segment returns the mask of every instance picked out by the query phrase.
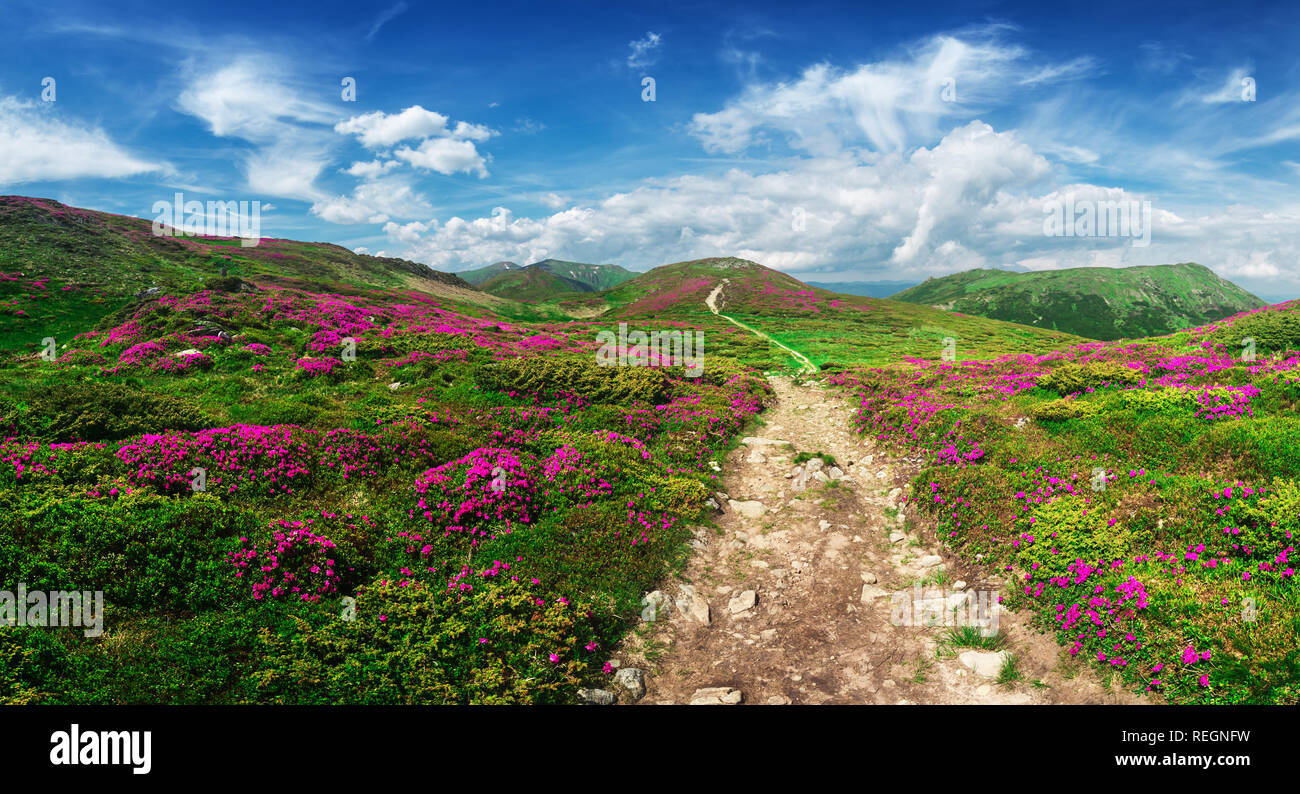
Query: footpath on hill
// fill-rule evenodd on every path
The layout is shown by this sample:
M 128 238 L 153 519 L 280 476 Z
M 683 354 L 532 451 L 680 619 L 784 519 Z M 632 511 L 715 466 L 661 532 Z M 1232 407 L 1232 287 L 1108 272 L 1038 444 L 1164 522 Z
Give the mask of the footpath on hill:
M 633 697 L 625 691 L 619 701 L 653 704 L 927 704 L 1140 703 L 1126 689 L 1106 687 L 1088 666 L 1068 657 L 1052 638 L 1027 626 L 1028 618 L 1000 608 L 996 599 L 1013 585 L 994 573 L 965 565 L 917 528 L 915 507 L 905 498 L 905 487 L 923 461 L 889 456 L 853 430 L 853 407 L 840 392 L 788 377 L 771 377 L 776 396 L 762 416 L 762 434 L 748 437 L 726 458 L 715 500 L 721 510 L 712 525 L 697 528 L 693 556 L 680 577 L 648 596 L 642 622 L 611 660 L 638 682 Z M 954 636 L 958 622 L 969 624 L 969 633 L 1000 635 L 1000 647 L 970 647 L 988 643 Z M 711 310 L 723 283 L 708 299 Z M 799 453 L 822 455 L 802 462 Z
M 775 338 L 753 327 L 730 316 L 721 313 L 717 306 L 717 300 L 728 283 L 729 279 L 724 279 L 719 284 L 706 298 L 706 304 L 712 313 L 753 334 L 784 350 L 796 359 L 801 364 L 800 374 L 808 374 L 817 372 L 817 369 L 807 357 L 775 339 Z

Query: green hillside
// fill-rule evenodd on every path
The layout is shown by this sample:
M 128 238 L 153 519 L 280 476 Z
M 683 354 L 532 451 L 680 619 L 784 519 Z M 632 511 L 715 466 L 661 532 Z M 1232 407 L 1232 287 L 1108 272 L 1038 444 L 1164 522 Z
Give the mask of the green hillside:
M 513 262 L 505 261 L 499 261 L 484 267 L 455 273 L 455 275 L 461 278 L 471 285 L 477 286 L 494 277 L 507 272 L 521 270 L 523 266 Z
M 951 339 L 958 360 L 1081 343 L 1086 340 L 1071 334 L 966 316 L 892 300 L 839 294 L 810 286 L 786 274 L 739 258 L 712 258 L 659 266 L 595 297 L 604 303 L 606 316 L 631 322 L 645 318 L 681 320 L 705 327 L 727 325 L 711 314 L 704 301 L 725 279 L 727 283 L 716 299 L 719 311 L 771 334 L 776 340 L 802 352 L 818 367 L 892 362 L 904 357 L 936 360 L 943 355 L 944 339 Z
M 480 290 L 490 294 L 519 301 L 536 302 L 551 300 L 573 293 L 583 293 L 593 291 L 590 285 L 568 278 L 560 276 L 538 267 L 531 266 L 523 269 L 503 271 L 477 285 Z
M 11 343 L 0 354 L 0 579 L 36 590 L 102 590 L 107 618 L 103 636 L 31 626 L 0 626 L 0 703 L 573 703 L 581 689 L 608 685 L 610 655 L 641 622 L 644 594 L 664 586 L 694 552 L 691 542 L 718 517 L 709 501 L 721 486 L 739 437 L 756 434 L 774 390 L 765 373 L 794 374 L 812 362 L 814 382 L 851 391 L 864 435 L 917 468 L 899 526 L 925 529 L 974 570 L 1025 582 L 1004 595 L 1059 641 L 1070 666 L 1090 665 L 1128 690 L 1179 703 L 1300 703 L 1300 620 L 1293 533 L 1300 530 L 1300 314 L 1292 303 L 1249 312 L 1167 336 L 1115 344 L 893 300 L 834 294 L 743 258 L 715 258 L 663 265 L 605 290 L 532 305 L 485 294 L 415 263 L 356 255 L 336 246 L 271 239 L 245 249 L 234 241 L 153 239 L 148 222 L 13 197 L 0 201 L 4 319 Z M 701 332 L 702 356 L 653 366 L 600 366 L 598 335 L 632 329 Z M 835 502 L 834 482 L 815 498 Z
M 1266 305 L 1262 300 L 1220 277 L 1201 264 L 1185 263 L 1173 265 L 1143 266 L 1124 268 L 1081 268 L 1023 273 L 988 269 L 971 270 L 931 280 L 893 295 L 893 299 L 969 314 L 1056 330 L 1102 340 L 1163 335 Z
M 592 291 L 600 291 L 614 287 L 638 275 L 617 265 L 607 264 L 590 264 L 551 259 L 545 259 L 528 266 L 542 269 L 557 276 L 584 284 Z
M 425 265 L 400 259 L 361 255 L 334 244 L 262 238 L 257 246 L 242 246 L 237 238 L 154 236 L 150 220 L 69 207 L 53 200 L 0 195 L 0 349 L 36 346 L 44 336 L 62 339 L 87 329 L 136 300 L 136 296 L 151 289 L 161 293 L 188 293 L 210 286 L 219 290 L 239 290 L 242 284 L 273 284 L 332 289 L 371 288 L 410 290 L 441 297 L 463 307 L 505 306 L 504 300 L 478 292 L 457 276 L 432 270 Z

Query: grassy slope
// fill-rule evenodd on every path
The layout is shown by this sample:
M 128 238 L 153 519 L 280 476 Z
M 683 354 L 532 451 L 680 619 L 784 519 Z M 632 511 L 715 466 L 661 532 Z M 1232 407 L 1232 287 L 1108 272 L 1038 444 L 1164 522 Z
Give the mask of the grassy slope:
M 573 280 L 586 285 L 592 291 L 599 291 L 612 288 L 639 275 L 617 265 L 580 263 L 553 259 L 546 259 L 529 266 L 537 267 L 560 277 Z
M 154 237 L 151 221 L 69 207 L 50 200 L 0 196 L 0 338 L 0 349 L 36 350 L 44 337 L 53 336 L 60 345 L 77 333 L 89 330 L 133 302 L 137 293 L 155 287 L 164 292 L 191 292 L 219 278 L 223 267 L 229 276 L 254 283 L 292 285 L 321 290 L 382 288 L 414 291 L 439 298 L 458 309 L 475 315 L 491 309 L 514 319 L 546 320 L 562 317 L 561 313 L 515 303 L 478 291 L 458 277 L 406 260 L 359 255 L 337 245 L 263 238 L 257 246 L 245 247 L 233 238 Z
M 1057 632 L 1068 664 L 1091 664 L 1121 684 L 1180 703 L 1300 703 L 1300 592 L 1294 576 L 1295 534 L 1300 531 L 1300 428 L 1300 311 L 1290 303 L 1164 337 L 1082 346 L 990 361 L 858 369 L 835 377 L 860 395 L 864 431 L 902 450 L 927 456 L 934 464 L 912 482 L 912 497 L 943 539 L 963 557 L 1006 572 L 1009 603 L 1037 612 L 1043 629 Z M 1243 360 L 1242 339 L 1255 339 L 1257 360 Z
M 629 322 L 649 317 L 683 320 L 708 328 L 721 328 L 726 322 L 712 316 L 705 305 L 706 296 L 724 279 L 729 280 L 719 300 L 720 311 L 773 335 L 779 341 L 805 354 L 818 366 L 870 364 L 897 361 L 900 357 L 941 358 L 944 338 L 954 338 L 958 360 L 1014 352 L 1034 352 L 1086 341 L 1072 335 L 957 314 L 890 300 L 837 294 L 811 287 L 786 274 L 741 259 L 711 259 L 662 266 L 599 295 L 608 308 L 608 316 Z M 782 367 L 789 357 L 775 350 L 772 364 Z
M 872 397 L 863 424 L 888 434 L 923 415 L 915 444 L 940 457 L 952 445 L 964 466 L 946 458 L 914 484 L 922 495 L 934 484 L 951 513 L 936 514 L 960 551 L 1019 566 L 1033 563 L 1005 541 L 1030 527 L 1015 494 L 1092 470 L 1094 454 L 1116 475 L 1142 469 L 1155 479 L 1117 477 L 1086 518 L 1073 501 L 1030 503 L 1032 517 L 1061 528 L 1063 544 L 1119 543 L 1124 552 L 1182 554 L 1189 543 L 1221 544 L 1222 521 L 1210 492 L 1240 478 L 1287 497 L 1278 504 L 1246 499 L 1232 523 L 1256 533 L 1261 509 L 1286 532 L 1295 524 L 1300 441 L 1295 380 L 1281 371 L 1191 374 L 1191 382 L 1259 383 L 1255 418 L 1198 419 L 1180 396 L 1128 397 L 1105 385 L 1078 398 L 1097 410 L 1015 429 L 1015 420 L 1057 399 L 1038 379 L 1081 357 L 1135 361 L 1161 377 L 1201 366 L 1206 342 L 1231 356 L 1244 334 L 1257 339 L 1261 354 L 1300 347 L 1300 322 L 1287 311 L 1135 345 L 1055 349 L 1081 341 L 1066 335 L 885 300 L 834 296 L 742 259 L 707 260 L 664 266 L 583 301 L 606 314 L 583 322 L 548 322 L 542 306 L 457 301 L 464 288 L 415 276 L 398 261 L 356 257 L 333 247 L 277 241 L 272 255 L 232 258 L 256 293 L 197 291 L 218 264 L 182 243 L 137 239 L 138 220 L 25 215 L 3 272 L 45 273 L 54 287 L 92 261 L 114 278 L 36 301 L 50 323 L 99 332 L 61 351 L 57 363 L 11 356 L 0 361 L 0 412 L 14 437 L 0 453 L 0 575 L 33 587 L 104 587 L 112 642 L 83 639 L 79 633 L 0 628 L 0 700 L 51 702 L 313 701 L 444 702 L 566 699 L 580 683 L 601 681 L 597 665 L 642 607 L 637 599 L 680 560 L 716 462 L 762 398 L 763 385 L 745 367 L 786 367 L 790 357 L 707 312 L 703 299 L 725 277 L 722 308 L 824 363 L 897 365 L 836 376 Z M 1166 675 L 1163 690 L 1179 700 L 1296 702 L 1296 589 L 1277 567 L 1240 586 L 1241 566 L 1273 559 L 1277 534 L 1251 539 L 1260 558 L 1181 575 L 1149 561 L 1132 564 L 1155 604 L 1132 624 L 1150 650 L 1125 653 L 1138 689 L 1151 681 L 1150 667 L 1189 645 L 1215 651 L 1212 662 Z M 415 507 L 414 481 L 486 444 L 544 458 L 568 443 L 583 452 L 590 476 L 614 489 L 588 506 L 576 490 L 523 532 L 490 521 L 480 544 L 435 530 L 411 547 L 408 534 L 432 529 Z M 248 582 L 233 578 L 226 554 L 268 544 L 279 521 L 302 521 L 336 544 L 344 591 L 358 594 L 358 620 L 342 624 L 332 606 L 250 598 Z M 696 327 L 706 332 L 707 376 L 692 380 L 638 368 L 601 371 L 591 365 L 595 333 L 623 321 L 638 329 Z M 190 431 L 230 425 L 288 425 L 296 445 L 246 440 L 239 457 L 215 459 Z M 144 469 L 121 458 L 139 453 L 146 433 L 161 433 L 184 453 Z M 467 559 L 485 597 L 436 595 Z M 628 503 L 657 531 L 635 547 L 626 540 Z M 898 364 L 909 356 L 934 362 L 948 335 L 956 337 L 960 365 Z M 207 362 L 177 372 L 160 367 L 188 346 L 203 349 Z M 1261 604 L 1261 622 L 1233 623 L 1224 614 L 1249 596 Z M 184 485 L 193 464 L 216 471 L 209 492 L 192 495 Z M 516 573 L 541 585 L 493 581 L 492 560 L 517 560 Z M 344 334 L 358 339 L 357 362 L 324 364 Z M 905 398 L 929 389 L 943 410 L 910 414 Z M 350 286 L 321 289 L 317 278 L 354 267 Z M 163 346 L 162 355 L 124 364 L 147 339 Z M 232 330 L 233 344 L 193 329 L 213 322 Z M 1031 357 L 991 365 L 967 359 L 1010 352 Z M 403 577 L 429 584 L 398 591 L 379 583 Z M 141 302 L 127 296 L 156 283 L 165 291 Z M 606 430 L 639 438 L 649 458 L 619 439 Z M 1118 515 L 1120 531 L 1086 522 Z M 451 469 L 454 483 L 470 483 L 463 467 Z M 280 469 L 281 484 L 253 474 Z M 654 409 L 677 398 L 686 411 Z M 48 447 L 81 437 L 96 444 Z
M 499 297 L 528 302 L 539 302 L 558 299 L 571 293 L 584 293 L 593 291 L 588 285 L 572 279 L 556 275 L 546 270 L 532 266 L 518 270 L 513 270 L 500 273 L 477 285 L 480 290 Z
M 974 270 L 933 279 L 894 295 L 893 299 L 1077 334 L 1085 337 L 1109 340 L 1167 334 L 1180 329 L 1209 322 L 1264 305 L 1263 301 L 1197 264 L 1183 264 L 1121 268 L 1083 268 L 1025 273 L 995 270 Z
M 523 269 L 522 265 L 511 262 L 501 261 L 479 268 L 459 272 L 455 274 L 472 285 L 477 286 L 490 279 L 503 273 Z

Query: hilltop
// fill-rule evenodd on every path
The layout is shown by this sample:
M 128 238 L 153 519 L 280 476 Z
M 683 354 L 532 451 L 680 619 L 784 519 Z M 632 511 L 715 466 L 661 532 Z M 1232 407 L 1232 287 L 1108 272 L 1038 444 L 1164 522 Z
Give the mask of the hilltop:
M 562 297 L 575 292 L 593 292 L 611 288 L 638 275 L 617 265 L 580 263 L 554 259 L 546 259 L 524 266 L 508 261 L 500 261 L 484 267 L 455 274 L 488 293 L 516 300 L 539 302 Z
M 901 356 L 925 359 L 940 359 L 945 339 L 952 339 L 958 359 L 1076 344 L 1088 341 L 1072 334 L 957 314 L 898 301 L 840 294 L 811 286 L 787 274 L 744 259 L 723 256 L 660 266 L 585 301 L 588 308 L 600 307 L 600 317 L 631 321 L 655 318 L 681 321 L 708 327 L 722 326 L 703 304 L 711 291 L 725 280 L 727 284 L 716 300 L 721 313 L 762 329 L 779 342 L 802 352 L 818 367 L 896 361 Z
M 505 308 L 505 300 L 478 291 L 461 278 L 404 259 L 363 255 L 334 244 L 263 238 L 254 246 L 243 246 L 237 237 L 154 236 L 151 220 L 70 207 L 53 200 L 4 195 L 0 199 L 0 349 L 34 345 L 44 336 L 62 337 L 84 331 L 153 290 L 158 293 L 189 293 L 209 287 L 221 290 L 239 290 L 241 286 L 273 283 L 312 289 L 374 289 L 407 290 L 445 299 L 468 309 L 472 306 Z
M 1094 267 L 1020 273 L 1002 270 L 978 269 L 933 279 L 891 296 L 896 300 L 1066 332 L 1101 340 L 1165 335 L 1184 328 L 1197 326 L 1265 305 L 1263 301 L 1198 263 L 1118 268 Z

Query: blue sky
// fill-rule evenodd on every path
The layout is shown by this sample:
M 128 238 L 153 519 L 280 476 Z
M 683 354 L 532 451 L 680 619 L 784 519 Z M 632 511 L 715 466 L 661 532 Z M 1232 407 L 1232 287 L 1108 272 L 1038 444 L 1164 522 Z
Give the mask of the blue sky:
M 1067 11 L 1062 4 L 945 3 L 442 4 L 405 0 L 367 5 L 340 2 L 203 4 L 4 2 L 6 48 L 0 54 L 0 192 L 50 197 L 75 205 L 151 218 L 153 204 L 183 190 L 186 199 L 262 201 L 262 235 L 334 242 L 458 271 L 500 259 L 527 262 L 549 257 L 647 267 L 699 256 L 741 255 L 814 281 L 913 279 L 976 267 L 1046 268 L 1198 261 L 1268 298 L 1300 296 L 1300 65 L 1294 52 L 1300 14 L 1295 5 L 1096 3 Z M 1044 234 L 1046 206 L 1066 202 L 1149 202 L 1149 246 L 1133 234 L 1063 237 Z M 344 77 L 356 80 L 356 102 L 342 99 Z M 55 78 L 54 102 L 41 101 L 46 77 Z M 654 78 L 655 101 L 643 101 L 645 77 Z

